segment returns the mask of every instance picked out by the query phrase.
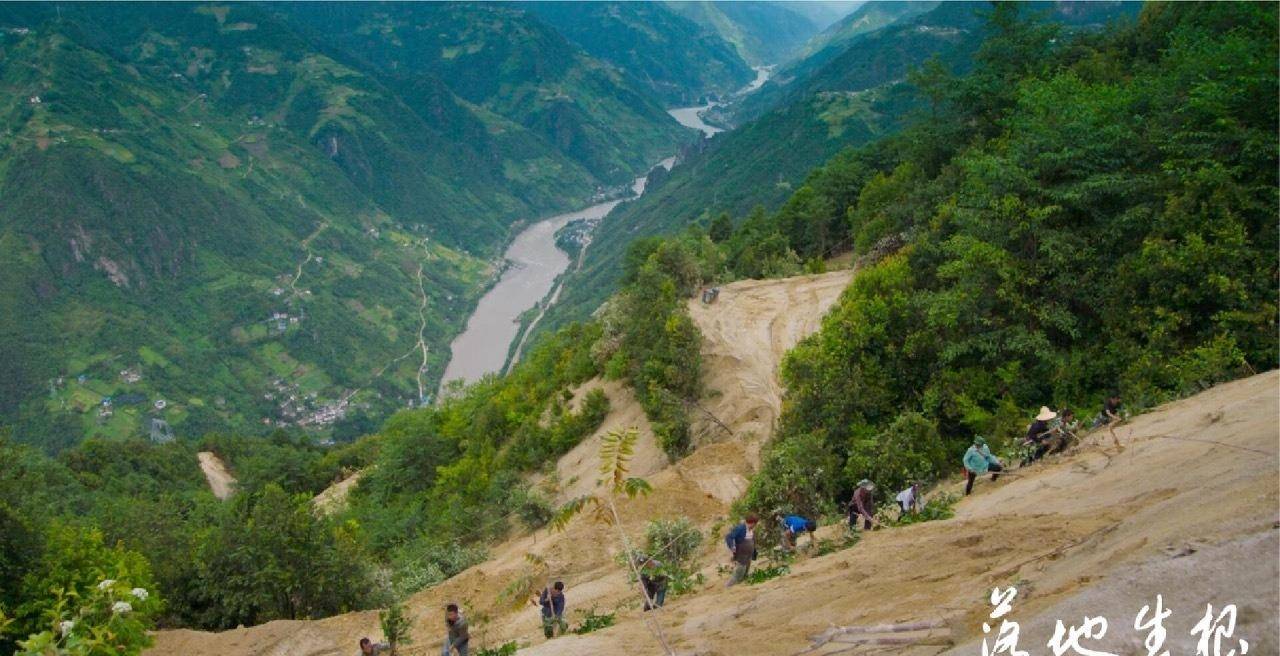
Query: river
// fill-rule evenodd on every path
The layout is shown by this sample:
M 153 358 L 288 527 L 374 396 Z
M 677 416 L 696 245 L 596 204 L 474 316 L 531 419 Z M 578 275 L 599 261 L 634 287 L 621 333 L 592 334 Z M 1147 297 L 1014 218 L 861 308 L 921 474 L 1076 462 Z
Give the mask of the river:
M 441 388 L 455 380 L 471 383 L 490 373 L 502 371 L 510 346 L 517 337 L 521 337 L 513 359 L 518 359 L 524 344 L 519 321 L 520 315 L 545 300 L 553 304 L 560 292 L 555 279 L 571 265 L 570 257 L 555 244 L 555 233 L 572 221 L 580 219 L 600 220 L 628 197 L 601 203 L 573 212 L 557 215 L 534 223 L 517 235 L 504 254 L 504 259 L 508 264 L 497 283 L 483 295 L 461 334 L 451 344 L 452 356 L 444 372 Z M 684 126 L 700 130 L 707 138 L 723 130 L 702 121 L 701 113 L 721 103 L 713 102 L 701 106 L 670 109 L 669 114 Z M 758 89 L 769 77 L 772 67 L 758 67 L 756 79 L 734 94 L 740 96 Z M 643 175 L 632 183 L 633 198 L 643 195 L 647 178 Z M 673 156 L 658 163 L 669 170 L 676 160 Z M 526 336 L 541 317 L 540 313 L 525 332 Z
M 504 259 L 508 264 L 497 283 L 484 294 L 460 335 L 451 344 L 452 356 L 442 379 L 442 386 L 458 379 L 470 384 L 488 373 L 501 371 L 506 361 L 509 348 L 520 332 L 519 316 L 552 294 L 556 279 L 571 263 L 570 257 L 555 244 L 555 234 L 566 225 L 577 219 L 600 220 L 627 197 L 593 205 L 581 210 L 553 216 L 537 222 L 520 232 L 504 253 Z M 643 194 L 648 176 L 641 176 L 632 182 L 633 198 Z M 674 164 L 674 157 L 658 163 L 668 169 Z M 559 290 L 555 288 L 552 302 Z
M 711 101 L 703 105 L 672 109 L 667 112 L 676 120 L 683 125 L 702 131 L 705 137 L 711 137 L 724 129 L 705 123 L 702 118 L 702 114 L 708 110 L 723 104 L 717 101 Z M 772 72 L 772 67 L 755 67 L 756 79 L 734 93 L 734 97 L 740 97 L 754 92 L 766 83 Z

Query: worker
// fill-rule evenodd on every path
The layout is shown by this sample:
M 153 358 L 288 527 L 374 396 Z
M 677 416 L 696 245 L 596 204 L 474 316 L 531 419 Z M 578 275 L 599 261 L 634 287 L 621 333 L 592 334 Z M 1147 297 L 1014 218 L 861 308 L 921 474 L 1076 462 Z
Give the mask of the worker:
M 644 611 L 662 607 L 665 602 L 665 597 L 667 589 L 668 577 L 661 569 L 662 563 L 650 556 L 642 555 L 637 558 L 637 565 L 639 576 L 646 598 Z
M 542 624 L 545 637 L 549 639 L 553 638 L 558 627 L 561 637 L 568 629 L 568 623 L 563 619 L 565 607 L 564 582 L 557 581 L 549 588 L 544 588 L 535 604 L 541 607 Z
M 991 481 L 997 480 L 999 472 L 1003 471 L 1003 466 L 997 458 L 991 454 L 985 439 L 980 436 L 975 436 L 973 443 L 965 453 L 963 457 L 963 464 L 967 474 L 967 481 L 965 491 L 966 496 L 970 494 L 976 477 L 992 471 Z
M 1115 432 L 1115 427 L 1124 421 L 1123 412 L 1121 406 L 1121 396 L 1117 393 L 1111 393 L 1104 401 L 1104 405 L 1102 410 L 1092 424 L 1093 428 L 1106 426 L 1115 446 L 1119 449 L 1123 448 L 1118 441 L 1118 437 Z
M 1049 448 L 1048 443 L 1053 434 L 1051 423 L 1059 415 L 1046 406 L 1042 406 L 1034 421 L 1029 425 L 1023 443 L 1025 450 L 1025 454 L 1022 460 L 1023 467 L 1041 458 Z
M 465 619 L 460 613 L 459 608 L 456 604 L 451 603 L 446 606 L 446 623 L 447 633 L 443 645 L 442 656 L 451 656 L 456 650 L 457 656 L 468 656 L 470 635 L 468 625 Z
M 795 514 L 783 516 L 779 514 L 777 518 L 780 524 L 781 532 L 781 546 L 783 551 L 789 553 L 798 545 L 798 538 L 801 534 L 808 533 L 810 537 L 809 545 L 813 546 L 815 538 L 814 533 L 817 527 L 816 522 Z
M 389 643 L 373 643 L 369 638 L 365 637 L 359 641 L 360 656 L 380 656 L 391 653 L 391 649 Z
M 898 493 L 895 497 L 900 509 L 900 517 L 919 512 L 923 509 L 923 500 L 920 491 L 920 485 L 918 481 L 913 481 L 907 488 Z
M 737 524 L 726 536 L 725 541 L 726 545 L 730 551 L 734 569 L 732 576 L 726 587 L 730 587 L 744 580 L 749 573 L 751 562 L 757 558 L 757 554 L 754 530 L 758 522 L 758 517 L 753 514 L 748 514 L 741 523 Z
M 870 530 L 879 523 L 875 518 L 875 504 L 874 497 L 875 485 L 869 480 L 863 479 L 858 484 L 848 504 L 848 519 L 851 530 L 856 528 L 860 519 L 865 530 Z

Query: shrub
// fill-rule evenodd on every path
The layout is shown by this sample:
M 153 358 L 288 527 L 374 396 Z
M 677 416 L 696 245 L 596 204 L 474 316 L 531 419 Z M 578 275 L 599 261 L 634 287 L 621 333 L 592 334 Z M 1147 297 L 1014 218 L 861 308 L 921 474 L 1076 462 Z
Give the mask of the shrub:
M 928 500 L 922 509 L 916 513 L 908 513 L 893 517 L 886 515 L 879 518 L 885 526 L 904 526 L 929 521 L 949 519 L 954 517 L 954 506 L 958 501 L 960 497 L 953 493 L 942 493 Z M 891 509 L 886 508 L 891 513 L 895 512 Z
M 598 613 L 595 606 L 585 611 L 578 611 L 583 613 L 583 618 L 577 627 L 573 628 L 571 632 L 578 635 L 583 635 L 598 630 L 612 626 L 615 622 L 615 613 L 611 612 L 607 613 Z
M 806 434 L 775 440 L 766 447 L 760 471 L 756 475 L 742 503 L 745 507 L 767 516 L 777 509 L 790 509 L 796 512 L 808 512 L 826 507 L 836 491 L 836 476 L 839 471 L 839 460 L 819 435 Z
M 482 648 L 475 652 L 477 656 L 514 656 L 518 650 L 518 643 L 514 641 L 510 641 L 494 648 Z
M 516 515 L 529 530 L 535 530 L 546 525 L 554 515 L 555 510 L 549 500 L 541 494 L 526 487 L 519 488 L 514 496 Z
M 147 631 L 152 627 L 152 618 L 162 604 L 153 591 L 140 587 L 131 587 L 131 583 L 125 580 L 105 579 L 81 593 L 59 587 L 54 589 L 50 608 L 42 617 L 45 628 L 19 643 L 21 656 L 137 656 L 154 641 Z
M 933 422 L 916 412 L 907 412 L 900 415 L 884 430 L 868 438 L 854 439 L 845 467 L 845 479 L 852 482 L 869 477 L 885 490 L 899 490 L 913 480 L 939 478 L 949 467 L 954 459 L 945 446 Z
M 387 609 L 379 612 L 379 621 L 384 636 L 390 647 L 393 654 L 395 654 L 399 646 L 412 644 L 412 638 L 410 632 L 412 621 L 404 613 L 404 609 L 400 601 L 395 601 Z

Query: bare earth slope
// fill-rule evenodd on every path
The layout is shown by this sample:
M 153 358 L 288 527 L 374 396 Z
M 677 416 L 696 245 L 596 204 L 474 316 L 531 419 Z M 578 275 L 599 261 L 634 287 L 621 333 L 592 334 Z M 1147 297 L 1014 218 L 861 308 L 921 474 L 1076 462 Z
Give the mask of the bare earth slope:
M 650 461 L 640 469 L 656 489 L 646 498 L 622 504 L 623 525 L 634 537 L 649 518 L 682 515 L 715 532 L 701 554 L 708 583 L 696 593 L 670 599 L 659 620 L 682 655 L 789 655 L 808 651 L 812 637 L 832 627 L 927 622 L 935 628 L 897 634 L 854 634 L 806 653 L 978 653 L 990 587 L 1016 584 L 1021 591 L 1011 617 L 1022 622 L 1022 649 L 1044 654 L 1056 618 L 1079 625 L 1083 613 L 1105 615 L 1111 624 L 1105 640 L 1088 645 L 1126 655 L 1134 652 L 1133 615 L 1159 592 L 1174 613 L 1166 622 L 1173 653 L 1194 653 L 1188 629 L 1204 614 L 1204 603 L 1239 605 L 1238 635 L 1250 639 L 1250 653 L 1276 654 L 1278 511 L 1277 373 L 1272 372 L 1221 386 L 1137 418 L 1120 432 L 1127 449 L 1115 455 L 1088 443 L 1073 452 L 994 482 L 984 481 L 958 507 L 955 519 L 873 532 L 851 549 L 795 563 L 790 575 L 759 585 L 725 589 L 715 566 L 725 560 L 718 536 L 732 500 L 741 493 L 754 468 L 759 441 L 769 435 L 780 406 L 776 369 L 782 353 L 815 325 L 850 277 L 848 272 L 785 280 L 726 285 L 717 305 L 690 307 L 703 333 L 710 392 L 701 404 L 729 427 L 734 439 L 710 420 L 697 452 L 671 467 Z M 490 560 L 410 599 L 416 643 L 401 654 L 439 654 L 440 606 L 456 600 L 471 612 L 475 648 L 517 639 L 526 655 L 659 654 L 614 557 L 620 549 L 616 533 L 583 517 L 561 534 L 536 533 L 496 546 Z M 188 631 L 162 631 L 151 654 L 227 654 L 324 656 L 353 652 L 359 636 L 378 636 L 376 613 L 366 611 L 312 622 L 280 622 L 216 634 Z M 525 554 L 537 554 L 550 564 L 551 576 L 566 581 L 571 609 L 619 610 L 617 626 L 587 635 L 543 640 L 535 607 L 502 601 L 501 590 L 529 569 Z M 561 460 L 561 485 L 569 472 L 590 480 L 596 436 Z M 621 391 L 604 384 L 614 406 L 605 426 L 636 410 Z
M 206 478 L 213 494 L 219 499 L 226 500 L 233 492 L 236 481 L 220 458 L 212 452 L 202 451 L 197 454 L 200 467 Z

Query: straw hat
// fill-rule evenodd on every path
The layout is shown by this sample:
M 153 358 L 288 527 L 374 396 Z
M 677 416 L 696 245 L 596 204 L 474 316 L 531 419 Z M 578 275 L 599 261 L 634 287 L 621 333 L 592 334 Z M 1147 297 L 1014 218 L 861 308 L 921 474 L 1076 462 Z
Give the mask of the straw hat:
M 1046 406 L 1042 406 L 1038 414 L 1035 419 L 1041 421 L 1047 421 L 1056 418 L 1058 414 L 1051 410 Z

